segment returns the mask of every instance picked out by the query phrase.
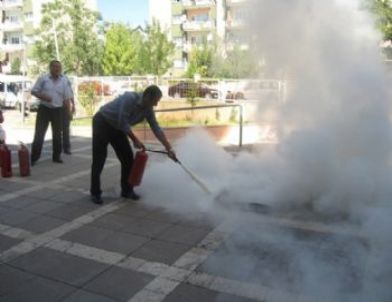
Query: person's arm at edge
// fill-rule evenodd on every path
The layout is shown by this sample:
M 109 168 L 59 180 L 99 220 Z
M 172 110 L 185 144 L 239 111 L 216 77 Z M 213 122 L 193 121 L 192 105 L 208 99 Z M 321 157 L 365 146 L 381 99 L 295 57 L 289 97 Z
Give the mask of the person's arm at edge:
M 155 136 L 161 143 L 165 148 L 168 153 L 168 156 L 173 160 L 177 162 L 178 160 L 176 156 L 176 154 L 166 136 L 164 132 L 159 125 L 156 119 L 155 114 L 152 110 L 151 114 L 146 117 L 149 124 Z
M 71 116 L 75 114 L 76 108 L 75 109 L 74 95 L 71 82 L 67 76 L 65 76 L 66 82 L 67 80 L 68 88 L 67 95 L 67 99 L 66 101 L 68 106 L 68 110 Z
M 49 95 L 45 93 L 41 92 L 42 84 L 43 86 L 43 77 L 40 77 L 37 81 L 35 85 L 33 87 L 31 91 L 31 94 L 39 99 L 43 101 L 50 102 L 52 101 L 52 97 Z
M 135 147 L 136 148 L 144 150 L 142 151 L 146 150 L 145 146 L 144 145 L 136 136 L 133 132 L 131 128 L 130 128 L 128 132 L 128 136 L 132 141 Z
M 49 102 L 53 101 L 52 100 L 51 96 L 48 95 L 42 92 L 34 91 L 32 91 L 31 94 L 39 99 L 43 101 Z

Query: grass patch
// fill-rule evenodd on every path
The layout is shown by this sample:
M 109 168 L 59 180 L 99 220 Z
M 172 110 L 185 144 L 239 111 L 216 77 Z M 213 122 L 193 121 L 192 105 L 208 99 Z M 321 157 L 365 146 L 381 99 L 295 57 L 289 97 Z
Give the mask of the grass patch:
M 71 126 L 87 126 L 91 127 L 92 125 L 92 118 L 90 117 L 85 117 L 83 118 L 74 118 L 71 122 Z

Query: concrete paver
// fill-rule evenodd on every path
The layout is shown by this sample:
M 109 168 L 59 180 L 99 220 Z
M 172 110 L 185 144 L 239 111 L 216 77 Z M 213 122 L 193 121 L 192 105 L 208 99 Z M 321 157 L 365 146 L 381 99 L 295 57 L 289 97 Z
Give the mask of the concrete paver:
M 84 289 L 107 296 L 116 300 L 122 301 L 126 301 L 148 284 L 154 277 L 140 272 L 135 272 L 117 267 L 113 267 L 106 271 L 90 282 L 84 286 Z
M 154 262 L 158 262 L 166 264 L 171 264 L 175 262 L 179 257 L 191 248 L 191 245 L 180 244 L 178 243 L 173 243 L 157 240 L 151 240 L 133 253 L 132 252 L 132 256 L 146 260 Z
M 85 284 L 104 270 L 108 268 L 108 266 L 103 264 L 62 253 L 45 248 L 39 248 L 29 253 L 21 256 L 9 263 L 10 265 L 41 276 L 44 277 L 62 282 L 79 287 Z
M 0 297 L 13 292 L 17 291 L 22 284 L 34 278 L 34 275 L 30 274 L 7 265 L 4 264 L 0 266 Z
M 66 221 L 64 220 L 51 217 L 43 215 L 39 215 L 20 225 L 21 229 L 26 229 L 30 231 L 38 234 L 50 231 L 50 230 L 60 226 L 64 224 Z
M 46 278 L 35 277 L 25 282 L 20 284 L 11 291 L 0 298 L 0 302 L 8 302 L 31 301 L 54 302 L 61 301 L 71 293 L 74 291 L 74 288 L 61 282 L 54 281 Z
M 149 239 L 145 237 L 117 231 L 117 232 L 112 231 L 100 228 L 89 226 L 84 226 L 71 232 L 62 237 L 61 239 L 67 240 L 106 250 L 120 253 L 125 254 L 130 254 L 149 241 Z
M 22 241 L 0 234 L 0 254 L 3 251 L 7 250 L 14 245 Z
M 64 300 L 61 301 L 66 302 L 115 302 L 117 301 L 104 296 L 95 294 L 84 290 L 78 290 Z

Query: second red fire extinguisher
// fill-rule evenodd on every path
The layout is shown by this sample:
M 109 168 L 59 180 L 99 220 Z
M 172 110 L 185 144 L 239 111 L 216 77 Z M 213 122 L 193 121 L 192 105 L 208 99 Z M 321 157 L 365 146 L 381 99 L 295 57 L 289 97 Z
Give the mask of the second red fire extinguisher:
M 134 160 L 128 179 L 128 183 L 133 186 L 136 186 L 140 185 L 144 172 L 147 163 L 148 157 L 147 153 L 144 151 L 137 151 Z
M 2 177 L 12 177 L 12 173 L 11 156 L 11 152 L 5 144 L 0 144 L 0 155 L 1 169 L 1 173 Z
M 20 146 L 18 151 L 19 163 L 20 176 L 24 177 L 30 175 L 30 169 L 29 152 L 28 148 L 22 143 L 20 143 Z

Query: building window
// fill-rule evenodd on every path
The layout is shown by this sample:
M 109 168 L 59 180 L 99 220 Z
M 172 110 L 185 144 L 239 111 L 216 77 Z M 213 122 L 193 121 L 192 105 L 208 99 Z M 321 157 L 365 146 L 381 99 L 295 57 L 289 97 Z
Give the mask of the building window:
M 209 15 L 207 14 L 199 14 L 201 15 L 196 15 L 192 16 L 192 21 L 204 22 L 209 20 Z
M 18 16 L 14 15 L 9 15 L 11 16 L 7 16 L 5 19 L 6 22 L 13 23 L 18 23 L 20 21 Z
M 31 12 L 27 13 L 24 14 L 25 21 L 33 21 L 33 13 Z
M 20 44 L 20 39 L 21 41 L 20 37 L 11 37 L 11 44 Z

